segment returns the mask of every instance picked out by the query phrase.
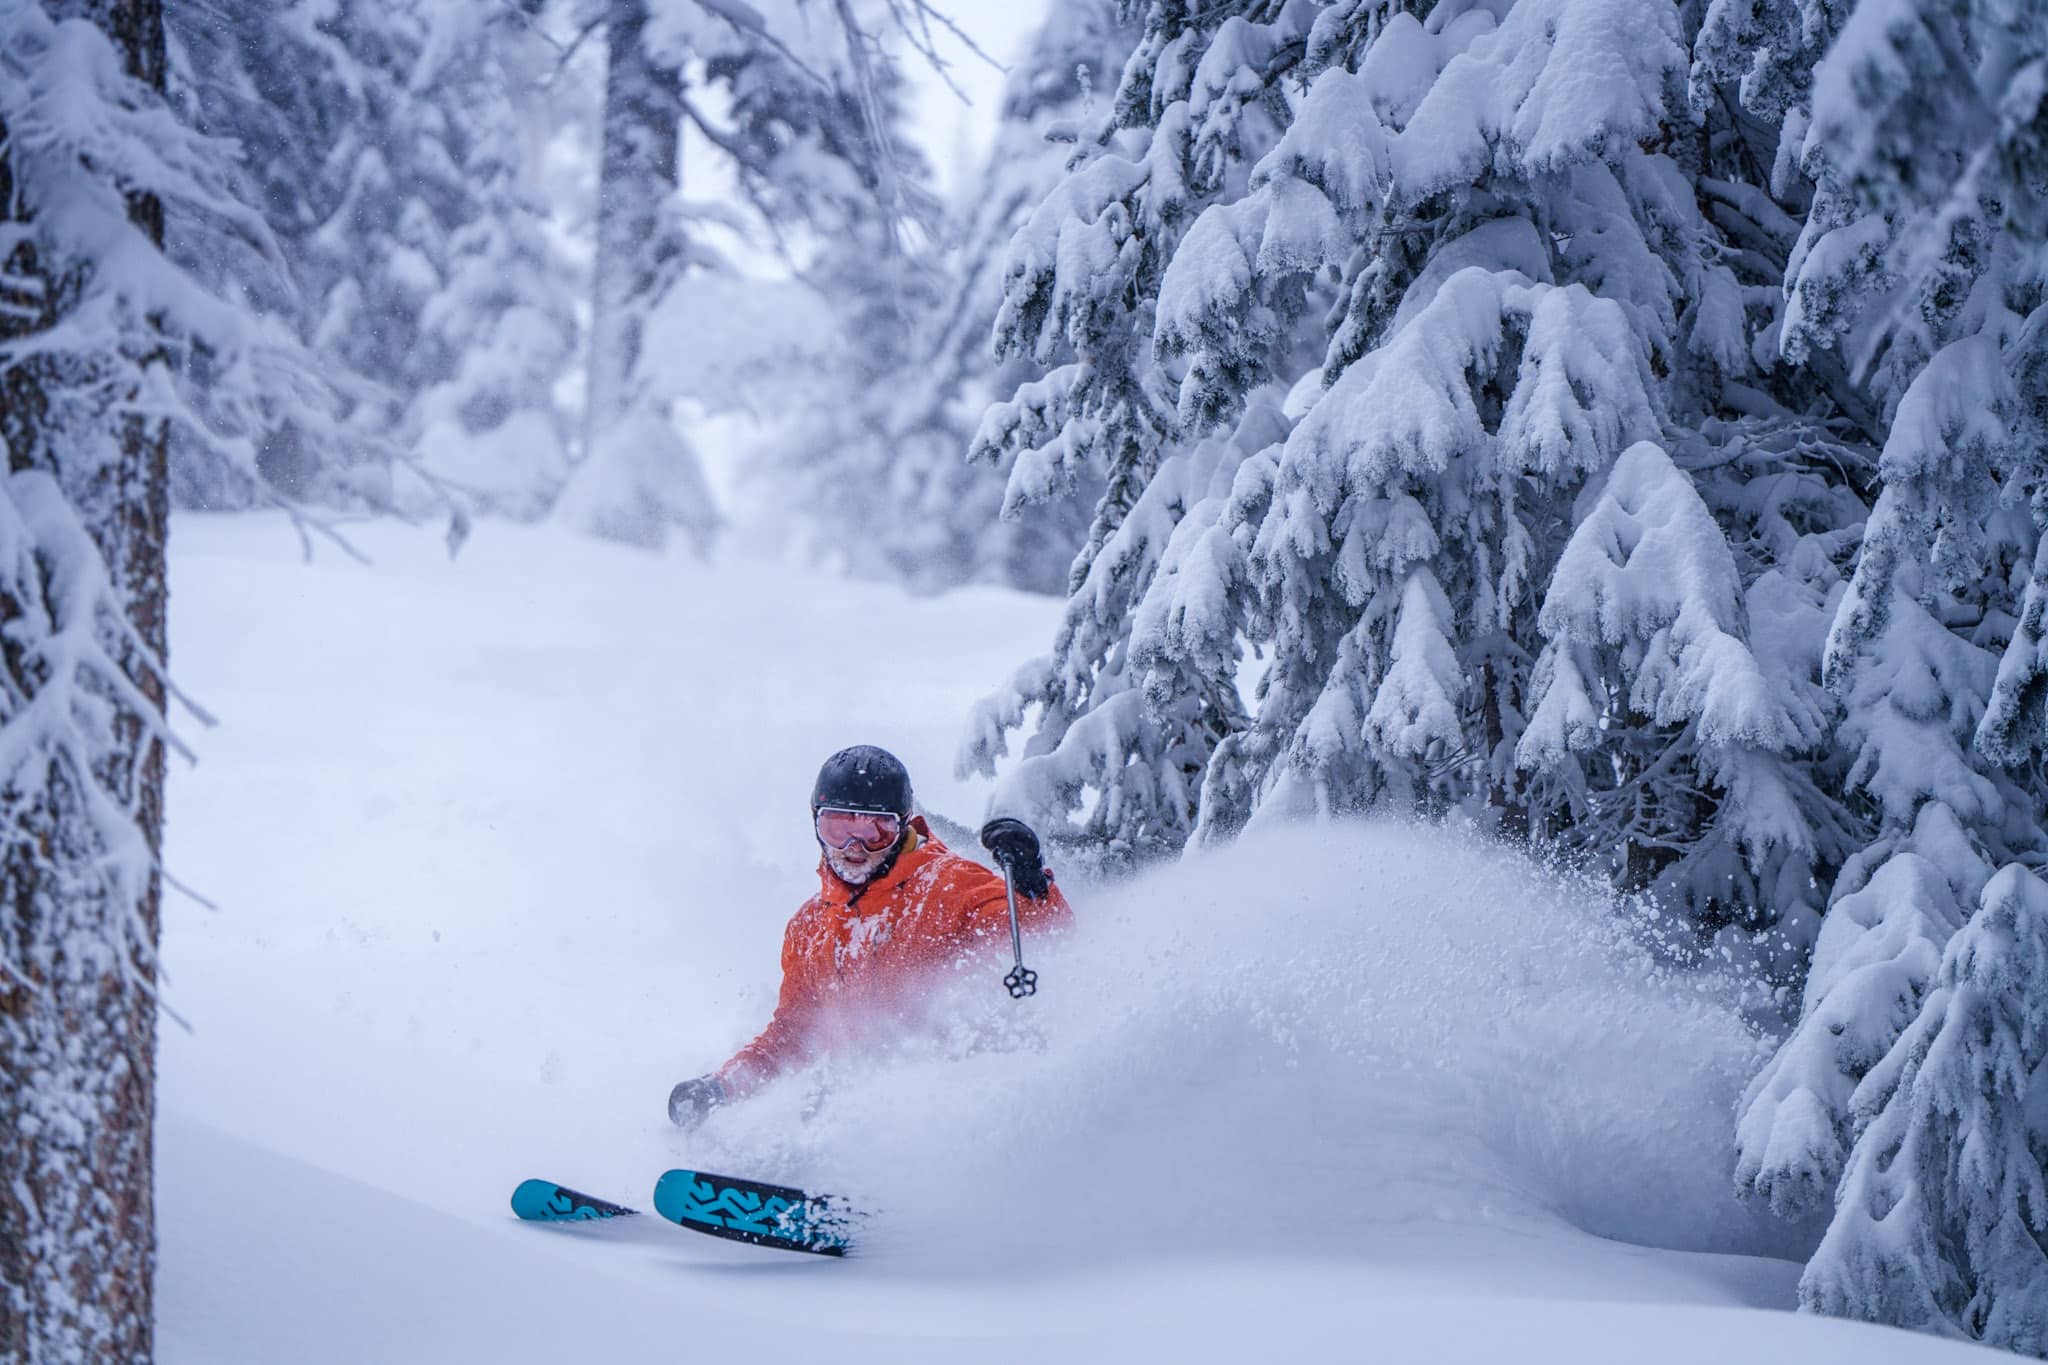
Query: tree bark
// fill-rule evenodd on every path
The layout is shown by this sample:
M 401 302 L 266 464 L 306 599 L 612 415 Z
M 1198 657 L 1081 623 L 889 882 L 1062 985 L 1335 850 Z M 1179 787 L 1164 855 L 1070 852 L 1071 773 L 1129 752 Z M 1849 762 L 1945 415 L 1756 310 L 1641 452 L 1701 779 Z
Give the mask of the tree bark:
M 620 422 L 629 404 L 632 377 L 640 365 L 647 297 L 661 276 L 662 199 L 680 190 L 680 75 L 652 60 L 644 41 L 647 14 L 644 0 L 612 0 L 608 22 L 609 51 L 602 132 L 586 447 L 595 450 L 601 437 Z
M 16 975 L 0 972 L 0 1361 L 146 1363 L 153 1353 L 155 1235 L 153 1193 L 153 1135 L 157 1010 L 154 989 L 161 884 L 153 871 L 138 898 L 116 894 L 78 775 L 54 760 L 0 792 L 0 961 Z M 56 477 L 109 568 L 117 602 L 157 660 L 165 651 L 166 432 L 162 423 L 121 411 L 133 388 L 96 397 L 99 430 L 80 431 L 75 392 L 115 371 L 73 356 L 28 362 L 0 371 L 0 421 L 12 472 L 38 468 Z M 163 748 L 144 718 L 120 710 L 103 688 L 95 697 L 112 713 L 89 775 L 123 806 L 154 851 L 161 839 Z M 52 0 L 52 17 L 88 20 L 112 39 L 130 75 L 161 92 L 166 62 L 161 0 Z M 23 243 L 0 273 L 34 282 L 35 308 L 0 308 L 0 340 L 48 329 L 63 319 L 86 281 L 54 273 Z M 8 639 L 0 643 L 0 662 L 23 694 L 76 685 Z M 115 655 L 158 712 L 164 701 L 158 670 L 124 646 Z M 162 208 L 152 197 L 132 196 L 128 217 L 158 247 L 164 234 Z M 127 338 L 126 373 L 155 362 L 153 342 L 147 334 Z M 0 592 L 0 623 L 43 612 L 44 604 Z M 0 153 L 0 222 L 18 212 L 10 170 Z

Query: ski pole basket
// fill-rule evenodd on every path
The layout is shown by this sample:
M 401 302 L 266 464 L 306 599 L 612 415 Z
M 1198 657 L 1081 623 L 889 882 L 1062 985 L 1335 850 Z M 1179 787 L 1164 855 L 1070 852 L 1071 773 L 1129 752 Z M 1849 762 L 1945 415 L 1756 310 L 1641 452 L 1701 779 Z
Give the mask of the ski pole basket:
M 1021 952 L 1021 933 L 1014 884 L 1009 867 L 1006 863 L 1003 867 L 1008 913 L 1013 945 L 1014 968 L 1002 979 L 1013 1000 L 1035 995 L 1037 988 L 1037 973 L 1024 965 Z

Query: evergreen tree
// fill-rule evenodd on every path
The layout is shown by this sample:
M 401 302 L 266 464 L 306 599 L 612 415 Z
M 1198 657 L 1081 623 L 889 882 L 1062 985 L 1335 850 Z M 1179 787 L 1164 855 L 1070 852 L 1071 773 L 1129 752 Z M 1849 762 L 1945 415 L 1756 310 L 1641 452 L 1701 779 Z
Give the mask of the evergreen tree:
M 568 416 L 555 392 L 575 363 L 578 325 L 560 254 L 547 235 L 549 207 L 531 187 L 536 158 L 527 146 L 533 118 L 524 106 L 539 98 L 545 49 L 529 28 L 504 12 L 433 9 L 435 24 L 412 83 L 450 121 L 451 157 L 459 168 L 464 199 L 442 248 L 438 286 L 419 311 L 423 363 L 397 436 L 429 480 L 447 487 L 479 509 L 530 520 L 547 510 L 566 476 L 572 440 Z
M 1815 944 L 1799 1022 L 1744 1093 L 1737 1130 L 1737 1187 L 1785 1217 L 1803 1217 L 1829 1207 L 1858 1131 L 1854 1099 L 1866 1077 L 1883 1061 L 1932 991 L 1943 950 L 1991 873 L 1952 808 L 1940 801 L 1920 805 L 1916 821 L 1845 866 Z
M 1812 1310 L 1927 1330 L 2048 1357 L 2048 1180 L 2048 1137 L 2039 1128 L 2039 1074 L 2048 1057 L 2048 1019 L 2039 985 L 2048 978 L 2048 888 L 2022 866 L 2009 864 L 1984 886 L 1981 906 L 1945 948 L 1936 985 L 1906 1032 L 1859 1084 L 1852 1103 L 1864 1128 L 1843 1177 L 1837 1214 L 1800 1284 L 1801 1304 Z
M 279 497 L 400 507 L 457 497 L 492 510 L 529 514 L 550 497 L 567 461 L 562 418 L 552 392 L 570 362 L 576 327 L 562 269 L 543 233 L 546 211 L 524 187 L 521 102 L 533 96 L 540 40 L 514 11 L 427 5 L 414 0 L 295 1 L 281 6 L 182 6 L 174 13 L 183 99 L 195 124 L 242 146 L 242 196 L 260 205 L 285 267 L 247 253 L 191 250 L 174 231 L 173 256 L 212 285 L 287 323 L 314 352 L 340 400 L 339 423 L 285 423 L 259 433 L 249 455 L 211 441 L 174 444 L 174 488 L 181 503 L 240 508 Z
M 1529 724 L 1517 746 L 1517 761 L 1558 783 L 1559 795 L 1531 803 L 1559 810 L 1559 838 L 1596 861 L 1611 860 L 1622 886 L 1653 890 L 1703 924 L 1797 901 L 1813 877 L 1814 831 L 1830 825 L 1829 801 L 1796 758 L 1821 744 L 1824 718 L 1814 698 L 1772 676 L 1741 635 L 1745 614 L 1738 571 L 1726 538 L 1685 473 L 1658 447 L 1645 441 L 1622 454 L 1593 508 L 1580 520 L 1551 577 L 1538 625 L 1549 642 L 1535 664 Z M 1673 830 L 1685 832 L 1685 846 L 1673 848 Z
M 1807 1307 L 1950 1332 L 2046 1354 L 2038 1207 L 2041 1153 L 2025 1135 L 2029 1081 L 2008 1075 L 2043 975 L 2027 937 L 2039 885 L 2012 866 L 1991 882 L 1975 915 L 1956 933 L 1991 864 L 2043 857 L 2038 615 L 2043 456 L 2048 447 L 2043 361 L 2048 305 L 2048 31 L 2039 4 L 1870 0 L 1831 17 L 1832 46 L 1811 73 L 1809 107 L 1786 114 L 1814 202 L 1787 273 L 1786 353 L 1812 366 L 1832 351 L 1886 423 L 1882 485 L 1827 646 L 1827 676 L 1847 702 L 1842 737 L 1857 753 L 1851 781 L 1880 807 L 1879 835 L 1845 870 L 1807 989 L 1804 1017 L 1744 1106 L 1742 1180 L 1781 1203 L 1804 1206 L 1842 1170 L 1834 1221 L 1801 1289 Z M 1833 925 L 1861 894 L 1871 908 Z
M 996 801 L 1031 820 L 1049 838 L 1119 865 L 1176 851 L 1195 827 L 1197 794 L 1209 756 L 1244 716 L 1233 681 L 1224 688 L 1212 660 L 1162 670 L 1139 663 L 1127 630 L 1189 505 L 1174 494 L 1226 482 L 1249 452 L 1226 439 L 1199 452 L 1175 442 L 1174 394 L 1155 362 L 1152 322 L 1164 272 L 1194 216 L 1278 138 L 1288 109 L 1280 81 L 1298 62 L 1310 7 L 1296 4 L 1260 23 L 1216 5 L 1195 16 L 1176 3 L 1145 6 L 1140 35 L 1103 123 L 1011 242 L 995 330 L 997 357 L 1026 359 L 1045 370 L 985 415 L 972 454 L 1011 465 L 1009 503 L 1015 509 L 1072 486 L 1089 470 L 1100 470 L 1105 487 L 1069 581 L 1070 602 L 1051 655 L 1021 667 L 1008 689 L 981 705 L 961 751 L 961 768 L 992 772 L 1012 730 L 1037 713 L 1038 729 Z M 1195 634 L 1237 655 L 1234 621 L 1219 635 L 1212 614 Z M 1246 436 L 1264 441 L 1274 434 L 1263 419 L 1246 423 Z M 1224 581 L 1210 583 L 1232 607 L 1244 598 Z M 1148 504 L 1143 497 L 1165 464 L 1174 467 Z M 1233 468 L 1214 470 L 1219 453 Z
M 1036 714 L 1038 729 L 1001 798 L 1054 825 L 1086 805 L 1091 831 L 1110 819 L 1130 849 L 1170 854 L 1192 830 L 1227 837 L 1260 811 L 1469 808 L 1506 829 L 1554 833 L 1575 817 L 1565 790 L 1516 764 L 1541 637 L 1537 609 L 1588 491 L 1632 442 L 1731 416 L 1718 402 L 1734 379 L 1755 383 L 1752 336 L 1774 320 L 1727 261 L 1763 277 L 1694 193 L 1685 11 L 1533 0 L 1512 4 L 1297 3 L 1151 7 L 1109 123 L 1014 243 L 998 341 L 1052 362 L 1068 347 L 1076 358 L 989 412 L 982 445 L 1017 453 L 1011 493 L 1019 501 L 1075 456 L 1103 451 L 1110 475 L 1054 654 L 979 713 L 964 758 L 992 768 L 1010 725 Z M 1632 875 L 1647 884 L 1668 864 L 1691 870 L 1682 897 L 1713 922 L 1774 920 L 1735 903 L 1724 860 L 1693 851 L 1721 836 L 1675 808 L 1650 835 L 1660 851 Z M 1208 506 L 1161 491 L 1158 517 L 1117 537 L 1146 487 L 1190 448 L 1262 408 L 1285 417 L 1236 454 Z M 1153 590 L 1182 599 L 1191 584 L 1158 571 L 1184 518 L 1204 568 L 1201 629 L 1140 637 L 1139 623 L 1187 622 L 1186 611 L 1141 605 Z M 1793 803 L 1773 848 L 1833 849 L 1814 802 Z M 1135 700 L 1205 692 L 1192 731 Z M 1759 425 L 1795 421 L 1798 411 L 1758 388 L 1743 400 Z M 1235 692 L 1244 648 L 1266 656 L 1250 709 Z M 1800 880 L 1784 862 L 1744 867 L 1749 885 Z M 1124 792 L 1187 794 L 1170 815 Z M 1807 744 L 1821 725 L 1811 698 L 1797 707 Z M 1761 577 L 1776 557 L 1752 552 L 1737 567 Z
M 1129 48 L 1130 34 L 1117 20 L 1115 0 L 1059 0 L 1005 84 L 994 145 L 943 224 L 939 250 L 881 250 L 856 238 L 845 239 L 809 277 L 833 302 L 842 326 L 789 402 L 801 415 L 772 454 L 788 498 L 810 515 L 816 551 L 860 573 L 897 577 L 922 590 L 987 580 L 1045 592 L 1060 590 L 1086 525 L 1087 481 L 1049 495 L 1031 517 L 1002 517 L 1007 469 L 966 461 L 976 421 L 990 400 L 1036 372 L 1027 362 L 991 365 L 987 341 L 1002 298 L 1001 262 L 1010 235 L 1060 176 L 1073 145 L 1075 121 L 1098 89 L 1111 86 Z
M 2011 936 L 2010 887 L 1986 893 L 1991 867 L 2042 861 L 2048 683 L 2042 458 L 2048 446 L 2047 22 L 2032 0 L 1723 0 L 1669 8 L 1552 1 L 1339 2 L 1150 7 L 1111 118 L 1017 236 L 998 341 L 1052 367 L 989 412 L 980 443 L 1014 455 L 1013 501 L 1074 460 L 1100 455 L 1111 474 L 1054 649 L 975 713 L 964 762 L 991 772 L 1014 730 L 1035 728 L 997 801 L 1125 863 L 1285 812 L 1454 808 L 1601 861 L 1801 1003 L 1796 1026 L 1743 1099 L 1736 1182 L 1787 1215 L 1843 1200 L 1808 1305 L 2027 1344 L 2040 1287 L 2030 1229 L 1956 1189 L 1974 1139 L 1950 1126 L 1967 1057 L 1919 1089 L 1898 1079 L 1959 1016 L 1943 959 L 1982 894 L 1988 934 Z M 2023 1207 L 2038 1173 L 2022 1085 L 1997 1092 L 1969 1132 L 1999 1132 L 1997 1190 Z M 1976 944 L 1974 1021 L 2027 1018 L 2031 957 Z M 1950 1194 L 1907 1195 L 1889 1175 L 1907 1131 Z M 1248 707 L 1236 689 L 1246 649 L 1262 655 Z
M 647 315 L 689 259 L 691 244 L 667 211 L 681 183 L 681 76 L 676 66 L 649 48 L 646 0 L 610 0 L 605 17 L 608 51 L 598 195 L 597 239 L 582 462 L 557 508 L 557 516 L 585 531 L 656 549 L 674 527 L 700 554 L 707 549 L 718 521 L 695 453 L 676 430 L 654 358 L 645 353 Z
M 292 419 L 300 357 L 256 317 L 211 295 L 162 252 L 167 217 L 223 248 L 263 243 L 263 222 L 234 201 L 229 149 L 181 127 L 164 100 L 167 57 L 161 7 L 153 0 L 64 3 L 0 0 L 0 444 L 8 463 L 0 489 L 0 614 L 8 623 L 0 663 L 0 1089 L 0 1356 L 27 1361 L 147 1361 L 152 1351 L 155 1236 L 152 1204 L 159 864 L 164 765 L 167 449 L 171 426 L 240 444 L 263 418 Z M 209 376 L 204 395 L 179 390 L 179 373 Z
M 801 270 L 857 243 L 894 250 L 906 225 L 930 216 L 918 165 L 893 132 L 894 70 L 878 39 L 846 3 L 832 6 L 829 20 L 708 0 L 610 0 L 599 16 L 610 43 L 585 451 L 557 513 L 583 528 L 646 545 L 658 545 L 673 528 L 703 552 L 720 523 L 696 457 L 674 427 L 672 407 L 690 388 L 686 367 L 650 352 L 653 334 L 702 330 L 702 320 L 677 316 L 693 295 L 679 283 L 726 268 L 676 194 L 682 182 L 680 131 L 689 125 L 721 159 L 740 191 L 745 213 L 724 216 L 763 236 Z M 915 35 L 920 5 L 890 9 L 903 32 Z

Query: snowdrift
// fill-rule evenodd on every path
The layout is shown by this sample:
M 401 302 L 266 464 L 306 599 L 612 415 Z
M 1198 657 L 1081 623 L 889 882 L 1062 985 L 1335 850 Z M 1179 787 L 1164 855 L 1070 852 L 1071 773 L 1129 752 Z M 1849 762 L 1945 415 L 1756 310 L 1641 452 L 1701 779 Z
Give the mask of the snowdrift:
M 951 988 L 935 1010 L 935 1041 L 915 1036 L 865 1058 L 831 1060 L 718 1117 L 677 1155 L 854 1192 L 889 1212 L 880 1235 L 891 1251 L 949 1264 L 986 1257 L 1047 1258 L 1165 1248 L 1357 1254 L 1383 1242 L 1388 1226 L 1436 1223 L 1531 1231 L 1562 1225 L 1605 1238 L 1677 1250 L 1802 1256 L 1808 1238 L 1738 1204 L 1730 1192 L 1732 1104 L 1763 1054 L 1721 982 L 1665 972 L 1630 936 L 1604 894 L 1455 831 L 1385 823 L 1272 830 L 1110 890 L 1073 890 L 1080 926 L 1069 939 L 1037 951 L 1041 995 L 1013 1004 L 987 969 Z

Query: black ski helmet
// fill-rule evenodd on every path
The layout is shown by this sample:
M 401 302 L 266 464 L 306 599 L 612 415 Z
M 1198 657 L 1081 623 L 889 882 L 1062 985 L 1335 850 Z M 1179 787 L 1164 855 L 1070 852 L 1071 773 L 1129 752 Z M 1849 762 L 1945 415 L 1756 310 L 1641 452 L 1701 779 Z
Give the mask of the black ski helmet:
M 912 812 L 912 792 L 908 770 L 895 756 L 875 745 L 858 745 L 841 750 L 825 761 L 815 782 L 810 804 L 813 813 L 825 806 L 845 809 L 893 814 L 908 822 Z

